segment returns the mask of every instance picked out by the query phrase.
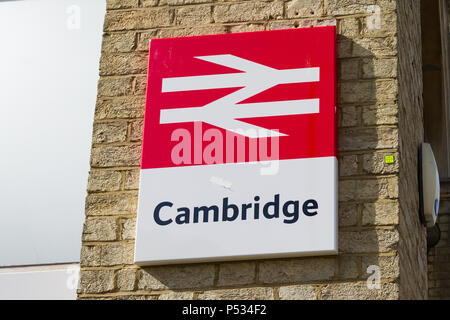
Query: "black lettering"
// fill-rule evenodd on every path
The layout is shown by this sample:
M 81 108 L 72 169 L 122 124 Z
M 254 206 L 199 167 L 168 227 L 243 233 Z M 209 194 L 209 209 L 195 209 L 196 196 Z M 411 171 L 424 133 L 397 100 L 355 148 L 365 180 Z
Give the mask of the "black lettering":
M 318 212 L 317 211 L 313 211 L 313 212 L 310 210 L 317 210 L 318 208 L 318 204 L 316 200 L 311 199 L 306 201 L 305 201 L 303 205 L 303 213 L 307 216 L 313 216 L 317 215 Z
M 259 219 L 259 203 L 256 202 L 260 200 L 260 197 L 259 196 L 255 196 L 254 199 L 255 202 L 254 207 L 254 218 L 255 220 Z
M 247 209 L 249 209 L 253 206 L 252 205 L 251 203 L 247 204 L 242 204 L 242 220 L 246 220 L 247 216 Z
M 215 205 L 208 207 L 204 206 L 198 207 L 194 207 L 194 221 L 192 222 L 197 223 L 198 221 L 198 216 L 200 211 L 204 212 L 203 213 L 203 222 L 208 222 L 208 214 L 211 209 L 214 213 L 214 217 L 213 218 L 215 222 L 217 222 L 219 218 L 219 208 L 216 206 Z
M 268 219 L 277 218 L 279 217 L 279 194 L 277 194 L 274 196 L 274 200 L 275 201 L 266 203 L 263 208 L 263 212 L 264 216 Z M 273 214 L 270 214 L 269 209 L 271 207 L 273 207 Z
M 239 211 L 237 206 L 233 204 L 228 204 L 228 198 L 224 198 L 223 201 L 223 215 L 222 220 L 225 221 L 233 221 L 237 218 Z M 233 211 L 233 214 L 230 218 L 228 215 L 228 209 L 230 209 L 230 207 Z
M 185 207 L 180 207 L 182 208 L 177 209 L 177 212 L 185 212 L 176 216 L 175 220 L 177 224 L 189 224 L 190 218 L 190 211 L 189 209 Z
M 291 224 L 297 222 L 299 217 L 299 201 L 287 201 L 283 206 L 283 212 L 284 216 L 288 218 L 293 218 L 289 220 L 287 219 L 283 219 L 284 223 Z M 291 213 L 289 210 L 289 206 L 293 205 L 293 210 Z
M 165 221 L 160 219 L 160 212 L 161 208 L 166 206 L 168 207 L 172 207 L 173 205 L 173 203 L 169 202 L 160 202 L 156 207 L 154 211 L 154 219 L 156 223 L 163 226 L 172 223 L 173 220 L 171 219 L 165 220 Z

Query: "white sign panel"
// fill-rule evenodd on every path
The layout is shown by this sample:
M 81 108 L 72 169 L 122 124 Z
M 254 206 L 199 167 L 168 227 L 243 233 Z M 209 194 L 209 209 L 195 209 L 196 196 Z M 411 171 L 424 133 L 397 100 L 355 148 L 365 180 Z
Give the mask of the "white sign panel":
M 337 253 L 337 198 L 335 28 L 315 28 L 153 40 L 150 45 L 146 111 L 144 130 L 135 257 L 135 263 L 146 265 L 328 254 Z

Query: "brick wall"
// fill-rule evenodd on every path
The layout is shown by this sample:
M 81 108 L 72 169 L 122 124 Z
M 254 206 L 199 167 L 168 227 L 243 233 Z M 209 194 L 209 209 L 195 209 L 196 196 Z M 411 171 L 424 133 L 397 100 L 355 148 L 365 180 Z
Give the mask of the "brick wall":
M 410 73 L 407 62 L 416 61 L 416 56 L 409 60 L 408 51 L 420 50 L 420 43 L 405 43 L 405 37 L 414 37 L 415 29 L 410 30 L 398 24 L 406 19 L 398 16 L 409 10 L 415 16 L 416 10 L 409 0 L 302 0 L 280 1 L 146 0 L 107 0 L 107 13 L 105 19 L 97 103 L 94 123 L 91 165 L 86 203 L 86 219 L 82 236 L 81 275 L 78 293 L 80 299 L 385 299 L 425 297 L 426 293 L 425 277 L 410 278 L 405 271 L 415 270 L 424 236 L 414 219 L 416 200 L 414 188 L 415 180 L 406 178 L 416 167 L 416 141 L 421 135 L 411 134 L 406 124 L 409 91 L 421 87 L 419 82 L 408 86 L 406 80 Z M 144 109 L 148 46 L 148 40 L 154 38 L 304 27 L 335 24 L 338 30 L 339 92 L 339 254 L 335 256 L 265 260 L 225 263 L 209 263 L 141 268 L 133 264 L 134 240 L 142 127 Z M 382 286 L 379 290 L 366 288 L 367 268 L 371 265 L 379 266 Z M 395 164 L 385 164 L 384 155 L 394 155 Z M 418 108 L 410 118 L 416 120 Z M 374 15 L 378 8 L 380 21 Z M 407 200 L 398 200 L 401 193 Z
M 448 236 L 450 221 L 450 179 L 447 179 L 441 182 L 441 201 L 437 223 L 441 232 L 439 241 L 436 246 L 430 249 L 428 253 L 428 269 L 429 299 L 450 299 L 450 241 Z M 450 0 L 447 0 L 448 18 L 449 23 L 448 28 L 449 31 L 447 35 L 450 44 Z
M 410 0 L 406 1 L 398 1 L 398 26 L 399 88 L 399 128 L 400 150 L 399 190 L 400 206 L 399 232 L 400 236 L 399 246 L 400 264 L 400 298 L 410 297 L 416 299 L 422 299 L 427 297 L 427 277 L 426 228 L 420 223 L 419 214 L 418 157 L 418 146 L 424 140 L 423 116 L 423 101 L 422 97 L 423 89 L 420 12 L 420 0 Z M 418 23 L 410 23 L 414 20 Z
M 450 299 L 450 243 L 448 235 L 450 220 L 450 180 L 441 181 L 441 200 L 438 220 L 437 222 L 441 231 L 440 239 L 436 246 L 430 249 L 428 253 L 428 273 L 429 295 L 430 299 Z

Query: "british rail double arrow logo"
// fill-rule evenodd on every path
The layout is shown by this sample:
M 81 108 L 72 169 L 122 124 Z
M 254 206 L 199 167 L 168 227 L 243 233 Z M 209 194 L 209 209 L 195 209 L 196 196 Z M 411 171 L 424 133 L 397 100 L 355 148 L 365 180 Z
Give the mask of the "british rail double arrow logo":
M 277 85 L 284 84 L 311 82 L 319 82 L 320 67 L 278 70 L 231 54 L 200 56 L 194 58 L 242 71 L 238 73 L 166 78 L 162 79 L 162 93 L 170 92 L 200 90 L 224 88 L 242 87 L 241 89 L 200 107 L 165 109 L 161 109 L 160 124 L 192 122 L 201 121 L 252 138 L 258 138 L 281 136 L 285 136 L 280 127 L 281 132 L 263 128 L 237 120 L 239 119 L 319 113 L 319 99 L 308 99 L 253 103 L 238 103 Z

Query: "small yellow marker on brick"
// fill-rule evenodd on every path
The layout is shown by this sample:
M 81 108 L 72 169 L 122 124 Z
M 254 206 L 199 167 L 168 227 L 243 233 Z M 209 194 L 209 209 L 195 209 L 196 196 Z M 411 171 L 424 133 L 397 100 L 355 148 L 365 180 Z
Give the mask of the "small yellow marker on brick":
M 394 163 L 394 156 L 392 155 L 386 155 L 385 158 L 385 162 L 386 164 L 390 164 Z

